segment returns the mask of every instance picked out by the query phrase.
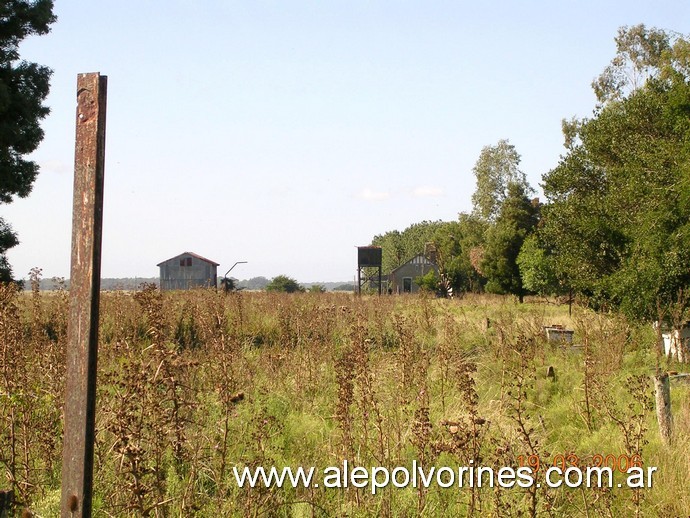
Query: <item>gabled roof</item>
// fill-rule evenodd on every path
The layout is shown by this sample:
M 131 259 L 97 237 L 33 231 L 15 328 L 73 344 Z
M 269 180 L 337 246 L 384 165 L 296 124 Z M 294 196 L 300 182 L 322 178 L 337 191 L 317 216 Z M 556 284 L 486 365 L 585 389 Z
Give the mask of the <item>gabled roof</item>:
M 433 266 L 437 266 L 435 262 L 429 260 L 423 253 L 419 253 L 411 258 L 407 261 L 394 269 L 390 273 L 392 276 L 396 271 L 409 264 L 421 264 Z
M 188 255 L 196 258 L 203 261 L 211 264 L 215 266 L 219 266 L 219 263 L 217 263 L 211 260 L 199 255 L 192 252 L 183 252 L 183 253 L 157 264 L 156 266 L 160 266 L 164 263 L 178 258 L 184 255 Z

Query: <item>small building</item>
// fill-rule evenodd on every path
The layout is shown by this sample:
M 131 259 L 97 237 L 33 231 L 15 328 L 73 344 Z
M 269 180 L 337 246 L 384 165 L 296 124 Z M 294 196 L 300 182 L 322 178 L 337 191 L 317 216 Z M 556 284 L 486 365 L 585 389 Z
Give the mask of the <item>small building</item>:
M 425 275 L 433 269 L 438 277 L 439 271 L 437 264 L 428 259 L 425 255 L 420 253 L 393 270 L 388 276 L 388 289 L 393 293 L 399 294 L 404 293 L 417 293 L 420 289 L 419 285 L 414 281 L 418 278 Z
M 160 269 L 160 288 L 162 291 L 167 290 L 184 290 L 199 287 L 217 287 L 217 269 L 218 263 L 191 252 L 185 252 L 179 255 L 162 262 L 157 265 Z
M 663 341 L 665 355 L 681 363 L 690 363 L 690 322 L 685 321 L 681 324 L 679 328 L 674 328 L 666 323 L 663 323 L 661 329 L 661 337 Z M 654 327 L 657 331 L 659 323 L 655 322 Z

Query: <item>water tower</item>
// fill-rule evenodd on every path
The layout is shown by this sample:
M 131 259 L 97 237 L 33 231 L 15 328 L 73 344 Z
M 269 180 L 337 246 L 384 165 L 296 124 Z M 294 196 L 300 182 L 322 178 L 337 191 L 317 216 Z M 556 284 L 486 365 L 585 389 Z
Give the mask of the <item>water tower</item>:
M 382 248 L 377 246 L 358 246 L 357 293 L 361 294 L 363 284 L 370 284 L 375 283 L 378 287 L 378 294 L 381 295 L 382 285 Z

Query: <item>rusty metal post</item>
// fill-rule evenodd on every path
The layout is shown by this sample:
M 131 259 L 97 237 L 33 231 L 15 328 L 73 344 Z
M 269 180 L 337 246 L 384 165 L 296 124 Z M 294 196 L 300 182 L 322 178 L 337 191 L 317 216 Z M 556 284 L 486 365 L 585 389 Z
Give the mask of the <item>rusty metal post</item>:
M 69 315 L 66 357 L 67 362 L 64 419 L 61 512 L 62 518 L 91 517 L 95 416 L 96 381 L 102 228 L 107 77 L 96 73 L 78 74 L 74 187 L 73 198 L 73 225 L 71 259 Z

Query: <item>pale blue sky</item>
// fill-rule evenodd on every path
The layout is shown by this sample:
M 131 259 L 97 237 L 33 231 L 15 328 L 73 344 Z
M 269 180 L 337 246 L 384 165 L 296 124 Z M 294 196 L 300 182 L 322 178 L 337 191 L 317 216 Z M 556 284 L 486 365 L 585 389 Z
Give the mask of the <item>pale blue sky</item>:
M 107 277 L 157 276 L 157 263 L 186 250 L 220 262 L 221 274 L 239 260 L 249 261 L 232 272 L 238 278 L 287 274 L 303 282 L 352 280 L 356 267 L 356 245 L 366 245 L 377 234 L 424 220 L 452 220 L 469 208 L 475 181 L 471 171 L 483 146 L 508 138 L 522 156 L 522 168 L 535 188 L 562 153 L 561 119 L 592 114 L 595 102 L 590 84 L 614 55 L 617 27 L 639 23 L 688 34 L 690 2 L 684 1 L 401 1 L 250 1 L 56 0 L 57 21 L 50 35 L 29 39 L 22 47 L 22 56 L 54 69 L 44 141 L 34 157 L 43 167 L 31 196 L 0 208 L 0 213 L 18 231 L 21 244 L 8 254 L 17 277 L 25 277 L 33 266 L 41 267 L 45 276 L 69 276 L 76 74 L 97 71 L 108 76 L 106 179 L 102 276 Z

